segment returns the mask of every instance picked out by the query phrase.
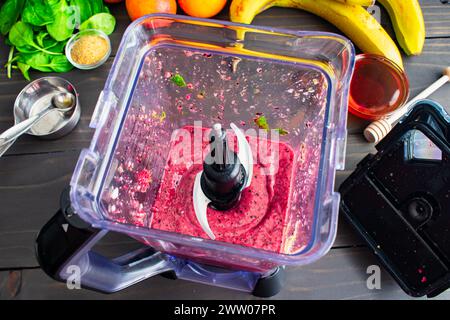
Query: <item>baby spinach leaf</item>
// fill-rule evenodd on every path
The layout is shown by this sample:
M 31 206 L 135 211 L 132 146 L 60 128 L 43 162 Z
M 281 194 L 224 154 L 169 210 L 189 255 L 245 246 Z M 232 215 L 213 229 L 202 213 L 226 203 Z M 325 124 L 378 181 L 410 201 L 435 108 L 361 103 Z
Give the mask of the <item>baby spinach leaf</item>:
M 15 55 L 14 57 L 7 62 L 4 66 L 6 67 L 11 66 L 14 62 L 18 61 L 20 56 L 19 55 Z
M 289 132 L 286 130 L 282 128 L 278 128 L 274 129 L 279 132 L 278 133 L 282 136 L 287 135 Z
M 258 115 L 254 120 L 255 124 L 261 129 L 268 130 L 270 129 L 267 119 L 264 115 Z M 283 136 L 288 134 L 290 133 L 286 130 L 282 128 L 276 128 L 272 130 L 274 130 L 277 131 L 279 135 Z
M 36 52 L 38 53 L 26 54 L 21 53 L 19 62 L 21 62 L 27 64 L 34 69 L 44 72 L 51 72 L 52 70 L 48 65 L 50 61 L 50 57 L 48 54 L 41 52 Z
M 58 41 L 62 41 L 67 39 L 72 36 L 77 20 L 76 14 L 76 10 L 68 6 L 66 0 L 60 0 L 59 2 L 55 3 L 50 6 L 52 10 L 54 17 L 54 21 L 46 26 L 48 32 L 54 39 Z
M 38 34 L 35 38 L 35 42 L 39 47 L 47 50 L 50 48 L 54 47 L 58 42 L 48 35 L 48 34 L 44 36 L 44 34 Z M 28 53 L 32 53 L 40 51 L 39 48 L 33 47 L 28 45 L 20 47 L 17 47 L 19 52 Z
M 76 9 L 76 12 L 79 16 L 79 22 L 82 23 L 86 20 L 93 15 L 93 13 L 91 7 L 91 1 L 85 0 L 71 0 L 70 3 L 72 7 L 73 5 Z
M 30 65 L 21 62 L 17 62 L 17 66 L 18 68 L 21 72 L 26 80 L 30 81 L 29 71 L 30 67 Z
M 9 32 L 11 28 L 16 22 L 19 16 L 23 9 L 26 0 L 7 0 L 2 6 L 0 10 L 0 33 L 5 35 Z
M 44 39 L 49 35 L 48 32 L 42 31 L 40 31 L 36 36 L 36 41 L 38 45 L 42 47 L 46 47 L 44 43 Z
M 17 51 L 21 52 L 22 53 L 34 53 L 39 52 L 39 50 L 33 47 L 29 46 L 20 46 L 16 47 Z
M 6 65 L 7 69 L 7 77 L 10 78 L 11 78 L 11 72 L 12 62 L 14 54 L 14 47 L 13 45 L 10 49 L 8 57 L 8 61 Z
M 23 48 L 30 47 L 46 53 L 52 54 L 56 54 L 38 46 L 34 41 L 33 32 L 32 28 L 26 22 L 19 21 L 14 24 L 9 33 L 9 37 L 8 38 L 11 43 L 18 48 L 18 51 L 22 52 Z
M 269 130 L 269 126 L 266 117 L 262 115 L 261 115 L 254 119 L 254 121 L 256 124 L 260 129 Z
M 30 54 L 20 54 L 19 62 L 29 65 L 32 68 L 44 72 L 65 72 L 70 71 L 73 67 L 71 63 L 67 59 L 64 55 L 51 55 L 41 52 Z
M 183 77 L 179 74 L 174 74 L 170 79 L 173 83 L 180 87 L 186 87 L 186 83 Z
M 63 41 L 59 42 L 56 42 L 48 47 L 46 47 L 47 50 L 54 53 L 63 53 L 65 45 L 66 45 L 67 41 Z
M 90 4 L 92 11 L 92 15 L 94 15 L 100 13 L 105 12 L 104 7 L 103 0 L 92 0 L 88 2 L 90 2 Z
M 80 25 L 79 30 L 92 29 L 100 30 L 104 32 L 104 33 L 108 35 L 111 34 L 114 30 L 116 22 L 114 16 L 108 13 L 99 13 L 94 15 Z
M 39 33 L 36 37 L 36 43 L 38 43 L 40 47 L 46 50 L 47 52 L 55 54 L 63 53 L 63 51 L 67 41 L 65 41 L 59 42 L 54 39 L 47 34 L 49 33 L 44 32 L 43 33 Z M 28 46 L 24 46 L 22 47 L 17 47 L 17 51 L 24 53 L 35 53 L 41 51 L 35 47 Z
M 42 46 L 43 48 L 53 52 L 55 52 L 55 50 L 49 50 L 49 49 L 54 47 L 60 43 L 49 35 L 47 33 L 47 36 L 43 37 L 42 42 Z M 67 41 L 63 41 L 65 45 L 66 42 Z
M 22 14 L 22 21 L 36 26 L 42 26 L 52 22 L 53 20 L 53 13 L 49 4 L 46 0 L 27 0 L 24 8 Z
M 56 5 L 61 1 L 59 0 L 47 0 L 47 1 L 51 8 Z
M 70 71 L 73 67 L 73 66 L 68 60 L 65 55 L 61 55 L 59 56 L 52 56 L 49 64 L 47 65 L 55 72 L 66 72 Z
M 8 37 L 11 43 L 17 47 L 21 47 L 29 45 L 29 46 L 33 46 L 34 45 L 33 36 L 33 31 L 29 25 L 21 21 L 14 23 L 9 33 L 9 37 Z

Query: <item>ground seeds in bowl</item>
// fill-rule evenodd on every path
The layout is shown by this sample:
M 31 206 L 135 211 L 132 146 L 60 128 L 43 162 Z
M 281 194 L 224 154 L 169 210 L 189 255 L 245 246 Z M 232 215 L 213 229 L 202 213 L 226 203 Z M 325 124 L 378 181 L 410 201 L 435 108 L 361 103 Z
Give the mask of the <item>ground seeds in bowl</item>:
M 107 53 L 109 49 L 108 42 L 103 38 L 97 35 L 86 35 L 81 37 L 74 43 L 70 53 L 72 58 L 75 63 L 82 65 L 89 65 L 97 63 L 104 58 Z

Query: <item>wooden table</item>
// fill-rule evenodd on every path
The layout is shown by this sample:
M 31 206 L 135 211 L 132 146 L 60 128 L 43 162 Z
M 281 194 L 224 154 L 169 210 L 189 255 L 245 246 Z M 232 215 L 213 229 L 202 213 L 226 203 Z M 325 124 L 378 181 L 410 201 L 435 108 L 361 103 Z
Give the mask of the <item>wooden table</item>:
M 116 294 L 106 295 L 87 290 L 68 290 L 64 284 L 56 282 L 45 275 L 40 269 L 35 257 L 34 242 L 37 233 L 43 225 L 56 211 L 61 190 L 68 184 L 81 149 L 88 146 L 93 132 L 88 126 L 99 93 L 103 87 L 123 32 L 129 23 L 123 4 L 111 5 L 112 13 L 118 18 L 117 28 L 112 36 L 113 52 L 108 62 L 94 71 L 75 70 L 61 75 L 72 82 L 80 93 L 82 115 L 80 123 L 70 135 L 56 141 L 42 141 L 30 136 L 23 136 L 0 160 L 0 299 L 192 299 L 253 299 L 251 295 L 224 289 L 182 281 L 174 281 L 157 276 Z M 368 265 L 377 264 L 376 258 L 344 220 L 340 218 L 337 238 L 331 251 L 323 258 L 311 265 L 288 269 L 288 281 L 284 289 L 275 298 L 282 299 L 409 299 L 385 271 L 381 273 L 381 290 L 369 290 L 366 285 Z M 450 65 L 450 4 L 445 4 L 438 0 L 421 0 L 427 31 L 427 37 L 422 55 L 415 57 L 405 57 L 405 65 L 410 79 L 411 95 L 416 94 L 439 77 L 443 68 Z M 273 8 L 256 17 L 254 24 L 302 30 L 316 30 L 338 32 L 330 23 L 308 13 L 292 9 Z M 372 145 L 365 142 L 361 133 L 366 123 L 350 116 L 346 166 L 346 170 L 337 173 L 336 188 L 349 175 L 359 160 L 374 149 Z M 15 71 L 12 79 L 7 79 L 4 68 L 0 73 L 0 132 L 13 124 L 12 106 L 17 95 L 27 82 Z M 113 256 L 127 251 L 137 246 L 135 242 L 122 235 L 111 235 L 99 244 L 99 250 Z M 432 98 L 446 107 L 450 111 L 450 89 L 448 85 L 434 94 Z M 382 23 L 392 36 L 392 28 L 386 13 L 382 10 Z M 8 50 L 2 41 L 0 48 L 0 64 L 5 63 Z M 35 79 L 45 74 L 32 71 L 31 76 Z M 450 292 L 441 294 L 439 298 L 450 298 Z M 227 13 L 223 12 L 218 18 L 227 18 Z

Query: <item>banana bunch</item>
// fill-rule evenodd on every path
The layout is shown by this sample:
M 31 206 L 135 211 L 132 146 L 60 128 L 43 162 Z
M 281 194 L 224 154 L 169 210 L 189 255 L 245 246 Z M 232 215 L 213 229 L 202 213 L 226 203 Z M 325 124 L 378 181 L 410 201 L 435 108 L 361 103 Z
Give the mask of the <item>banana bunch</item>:
M 373 4 L 374 0 L 233 0 L 230 9 L 230 21 L 250 24 L 256 15 L 273 6 L 298 8 L 310 12 L 327 20 L 333 24 L 343 32 L 364 52 L 382 55 L 386 57 L 403 67 L 401 55 L 395 43 L 375 18 L 371 16 L 363 6 L 369 6 Z M 417 0 L 378 0 L 385 7 L 393 22 L 394 28 L 398 42 L 405 52 L 410 55 L 420 54 L 424 45 L 425 33 L 425 27 L 422 12 Z

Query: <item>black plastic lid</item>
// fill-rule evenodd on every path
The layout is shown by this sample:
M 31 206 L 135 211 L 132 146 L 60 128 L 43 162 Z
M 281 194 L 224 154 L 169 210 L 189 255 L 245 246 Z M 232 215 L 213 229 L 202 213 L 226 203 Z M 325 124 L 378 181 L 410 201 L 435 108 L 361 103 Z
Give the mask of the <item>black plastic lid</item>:
M 378 153 L 368 155 L 358 164 L 356 169 L 343 183 L 339 189 L 342 197 L 341 211 L 374 251 L 384 265 L 406 293 L 412 296 L 435 296 L 450 287 L 450 118 L 441 106 L 429 100 L 425 100 L 417 103 L 413 109 L 376 147 Z

